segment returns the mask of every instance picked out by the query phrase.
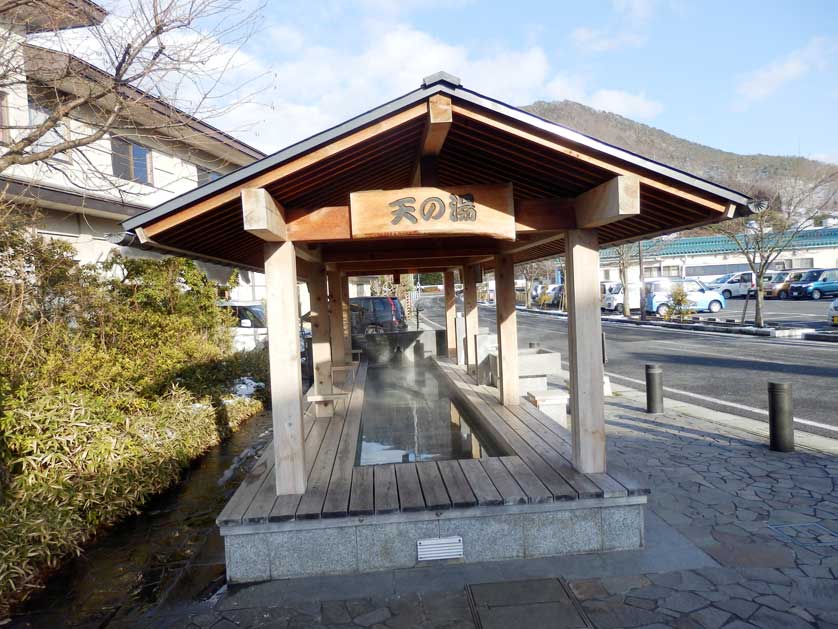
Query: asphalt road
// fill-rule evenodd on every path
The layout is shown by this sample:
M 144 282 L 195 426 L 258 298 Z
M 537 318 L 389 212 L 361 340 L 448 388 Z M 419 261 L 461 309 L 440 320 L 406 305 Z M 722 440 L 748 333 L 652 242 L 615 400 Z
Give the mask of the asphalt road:
M 713 408 L 767 421 L 767 383 L 771 381 L 792 382 L 794 394 L 794 414 L 797 419 L 838 427 L 838 344 L 750 337 L 737 335 L 673 330 L 603 322 L 607 345 L 606 371 L 614 382 L 643 389 L 644 363 L 658 363 L 663 365 L 666 396 Z M 567 368 L 567 326 L 565 318 L 518 312 L 518 347 L 526 347 L 530 341 L 537 341 L 543 347 L 562 353 L 563 366 Z M 444 325 L 443 300 L 438 296 L 421 298 L 422 316 L 437 325 Z M 480 326 L 495 332 L 495 311 L 493 307 L 480 306 L 479 311 Z M 798 422 L 796 428 L 838 437 L 838 433 Z M 816 302 L 825 310 L 827 302 Z

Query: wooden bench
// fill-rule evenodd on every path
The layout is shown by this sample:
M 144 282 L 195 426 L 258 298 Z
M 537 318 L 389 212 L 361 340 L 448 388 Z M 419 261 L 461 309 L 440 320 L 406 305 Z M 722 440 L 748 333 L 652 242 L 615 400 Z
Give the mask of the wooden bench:
M 349 397 L 349 393 L 341 392 L 343 393 L 321 394 L 314 394 L 306 396 L 306 400 L 311 403 L 324 403 L 333 402 L 331 403 L 343 402 L 345 406 Z

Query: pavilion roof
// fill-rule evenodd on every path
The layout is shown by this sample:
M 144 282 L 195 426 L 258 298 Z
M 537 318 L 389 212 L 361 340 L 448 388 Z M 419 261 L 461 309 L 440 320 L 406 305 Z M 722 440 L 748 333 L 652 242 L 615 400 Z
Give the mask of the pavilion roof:
M 600 246 L 633 241 L 747 214 L 750 199 L 739 192 L 601 141 L 464 88 L 457 78 L 442 72 L 427 78 L 420 88 L 180 196 L 122 223 L 126 230 L 141 233 L 148 245 L 251 268 L 262 267 L 262 240 L 243 229 L 241 189 L 257 187 L 266 189 L 285 211 L 286 221 L 304 223 L 317 213 L 348 222 L 349 194 L 358 191 L 410 187 L 427 133 L 429 100 L 440 95 L 450 99 L 453 117 L 435 161 L 437 184 L 440 188 L 477 184 L 512 184 L 517 222 L 520 207 L 539 205 L 552 214 L 573 213 L 571 205 L 547 202 L 564 199 L 568 201 L 622 174 L 640 178 L 639 213 L 598 227 Z M 517 226 L 515 243 L 474 236 L 413 238 L 408 253 L 404 238 L 379 241 L 355 240 L 344 230 L 325 230 L 301 240 L 300 246 L 315 248 L 325 263 L 358 264 L 357 272 L 390 271 L 479 263 L 491 266 L 494 253 L 508 252 L 519 262 L 562 254 L 565 248 L 562 229 L 573 228 L 573 217 L 548 216 L 552 229 L 540 229 L 547 224 Z

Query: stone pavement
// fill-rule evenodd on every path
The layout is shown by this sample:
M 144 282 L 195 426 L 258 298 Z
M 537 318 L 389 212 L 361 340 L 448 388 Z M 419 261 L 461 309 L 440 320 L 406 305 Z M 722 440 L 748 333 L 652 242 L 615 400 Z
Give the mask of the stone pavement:
M 672 402 L 666 414 L 652 417 L 642 412 L 641 394 L 620 389 L 607 405 L 609 459 L 647 476 L 652 492 L 647 513 L 647 548 L 641 551 L 482 564 L 448 565 L 364 575 L 273 582 L 223 589 L 207 599 L 163 604 L 140 618 L 117 617 L 106 626 L 202 627 L 475 627 L 468 586 L 493 582 L 505 605 L 479 607 L 482 626 L 577 627 L 581 616 L 592 627 L 772 628 L 838 627 L 838 492 L 832 480 L 838 470 L 835 441 L 806 437 L 797 453 L 772 453 L 765 446 L 764 425 Z M 532 597 L 548 580 L 560 578 L 577 597 L 580 615 L 563 613 L 556 602 Z

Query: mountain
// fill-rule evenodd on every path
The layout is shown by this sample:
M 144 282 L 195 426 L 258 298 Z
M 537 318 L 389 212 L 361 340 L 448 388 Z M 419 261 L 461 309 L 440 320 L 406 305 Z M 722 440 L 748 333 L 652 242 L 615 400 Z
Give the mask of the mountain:
M 793 181 L 815 181 L 837 170 L 838 166 L 796 156 L 742 155 L 713 148 L 683 139 L 661 130 L 609 112 L 597 110 L 573 101 L 564 100 L 552 102 L 539 101 L 522 108 L 536 115 L 598 139 L 720 184 L 748 193 L 763 187 L 771 188 L 778 185 L 782 189 Z

